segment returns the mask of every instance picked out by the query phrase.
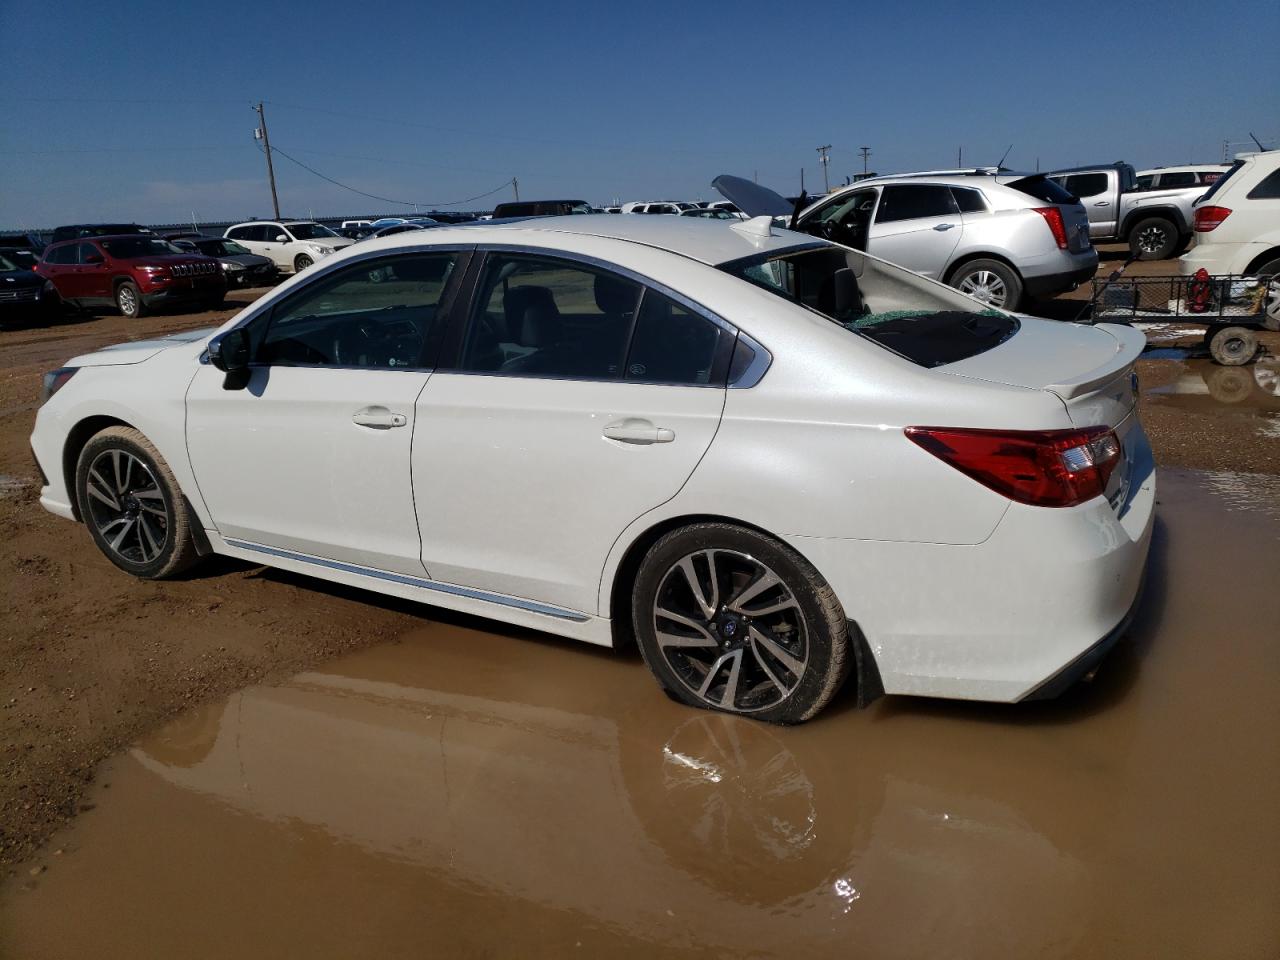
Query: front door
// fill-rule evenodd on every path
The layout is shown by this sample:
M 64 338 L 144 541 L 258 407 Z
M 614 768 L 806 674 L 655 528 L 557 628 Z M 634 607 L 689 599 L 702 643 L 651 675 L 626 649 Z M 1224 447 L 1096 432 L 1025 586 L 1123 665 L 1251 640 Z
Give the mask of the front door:
M 883 188 L 870 233 L 867 251 L 875 256 L 933 279 L 941 279 L 963 232 L 963 222 L 950 188 L 944 185 L 918 184 L 889 184 Z
M 592 614 L 597 613 L 601 574 L 610 548 L 629 523 L 674 496 L 692 473 L 716 433 L 724 403 L 724 385 L 734 334 L 684 304 L 631 280 L 578 262 L 529 255 L 492 253 L 483 268 L 470 318 L 450 370 L 442 362 L 418 400 L 413 455 L 414 490 L 423 542 L 423 561 L 432 579 Z
M 201 366 L 187 393 L 187 446 L 199 489 L 219 534 L 231 540 L 417 576 L 423 573 L 410 477 L 410 455 L 417 399 L 427 381 L 445 311 L 464 254 L 444 251 L 368 259 L 316 277 L 249 323 L 253 366 L 247 390 L 223 390 L 223 374 L 211 365 Z

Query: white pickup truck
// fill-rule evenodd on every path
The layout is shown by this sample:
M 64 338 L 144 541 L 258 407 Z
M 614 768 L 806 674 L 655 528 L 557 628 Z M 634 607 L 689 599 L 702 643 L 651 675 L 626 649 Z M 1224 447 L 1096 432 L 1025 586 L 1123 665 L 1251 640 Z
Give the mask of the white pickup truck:
M 1047 177 L 1063 186 L 1083 204 L 1088 214 L 1090 235 L 1093 243 L 1126 242 L 1137 259 L 1150 260 L 1167 259 L 1184 250 L 1193 235 L 1193 204 L 1208 188 L 1205 184 L 1182 188 L 1145 190 L 1139 186 L 1135 170 L 1129 163 L 1110 164 L 1051 171 Z

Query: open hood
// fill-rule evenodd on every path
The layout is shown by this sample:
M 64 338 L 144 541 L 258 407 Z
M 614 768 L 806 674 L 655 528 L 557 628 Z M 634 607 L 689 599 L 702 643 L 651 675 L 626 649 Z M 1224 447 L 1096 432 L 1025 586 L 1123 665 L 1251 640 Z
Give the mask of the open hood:
M 732 175 L 721 175 L 712 180 L 712 186 L 726 199 L 732 202 L 750 217 L 766 216 L 775 217 L 790 217 L 794 211 L 794 206 L 777 193 L 750 180 Z

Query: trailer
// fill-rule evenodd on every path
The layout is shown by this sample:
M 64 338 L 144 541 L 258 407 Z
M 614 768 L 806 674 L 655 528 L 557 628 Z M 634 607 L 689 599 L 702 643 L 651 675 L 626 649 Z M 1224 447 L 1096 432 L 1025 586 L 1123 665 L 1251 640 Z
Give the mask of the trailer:
M 1261 330 L 1280 330 L 1280 277 L 1237 276 L 1233 275 L 1210 276 L 1202 272 L 1193 277 L 1121 277 L 1123 267 L 1104 280 L 1094 279 L 1088 312 L 1093 321 L 1114 323 L 1153 322 L 1187 323 L 1206 326 L 1205 344 L 1214 361 L 1222 365 L 1235 366 L 1253 362 L 1259 351 L 1257 332 Z

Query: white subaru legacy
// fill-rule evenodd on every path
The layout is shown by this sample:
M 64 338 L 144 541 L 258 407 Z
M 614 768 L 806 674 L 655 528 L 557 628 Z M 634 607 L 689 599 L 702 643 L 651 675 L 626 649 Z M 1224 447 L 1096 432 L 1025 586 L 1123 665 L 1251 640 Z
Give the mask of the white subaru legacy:
M 98 548 L 123 571 L 145 578 L 170 577 L 213 552 L 609 646 L 634 639 L 661 686 L 680 702 L 790 724 L 815 716 L 853 673 L 863 701 L 881 692 L 1002 701 L 1051 696 L 1091 670 L 1124 629 L 1141 587 L 1153 522 L 1155 479 L 1151 450 L 1137 416 L 1134 367 L 1144 336 L 1124 326 L 1065 324 L 1012 315 L 850 248 L 772 227 L 766 218 L 732 224 L 693 218 L 597 216 L 436 228 L 364 242 L 289 280 L 216 330 L 106 348 L 50 373 L 31 442 L 45 479 L 40 502 L 55 514 L 85 523 Z

